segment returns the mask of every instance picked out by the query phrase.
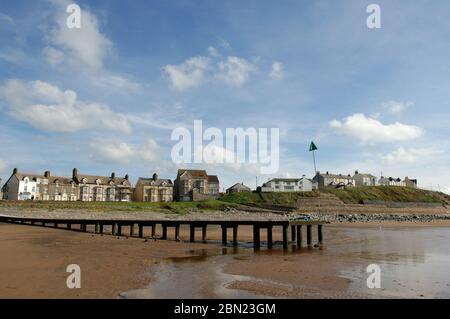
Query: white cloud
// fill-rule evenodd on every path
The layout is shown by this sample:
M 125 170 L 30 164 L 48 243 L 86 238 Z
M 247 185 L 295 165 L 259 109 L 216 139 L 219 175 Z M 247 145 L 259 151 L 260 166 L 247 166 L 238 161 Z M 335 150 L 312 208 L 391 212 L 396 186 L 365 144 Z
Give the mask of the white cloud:
M 405 102 L 397 101 L 389 101 L 382 104 L 382 106 L 390 112 L 393 113 L 400 113 L 406 109 L 414 105 L 414 103 L 409 101 Z
M 0 21 L 4 21 L 8 22 L 8 23 L 13 25 L 15 22 L 13 18 L 6 14 L 0 12 Z
M 94 159 L 104 162 L 110 162 L 123 164 L 127 164 L 134 161 L 156 162 L 159 158 L 159 146 L 155 140 L 149 139 L 145 144 L 141 145 L 130 144 L 123 142 L 106 142 L 102 140 L 95 140 L 90 143 L 91 148 L 94 153 L 90 156 Z
M 214 47 L 210 46 L 208 49 L 209 56 L 198 56 L 190 58 L 178 65 L 170 64 L 166 65 L 162 69 L 163 74 L 167 76 L 173 89 L 184 90 L 198 87 L 207 81 L 217 81 L 225 83 L 232 86 L 239 86 L 248 81 L 251 72 L 256 70 L 255 64 L 250 62 L 245 59 L 234 56 L 229 56 L 224 59 Z
M 382 156 L 383 161 L 389 164 L 412 164 L 416 163 L 420 161 L 429 160 L 437 155 L 442 153 L 442 151 L 437 150 L 433 148 L 402 148 L 402 147 L 386 155 Z
M 6 162 L 0 159 L 0 174 L 4 173 L 6 169 L 7 165 Z
M 96 128 L 115 130 L 126 133 L 131 133 L 131 127 L 125 115 L 113 112 L 106 104 L 84 102 L 78 100 L 76 92 L 69 90 L 64 91 L 48 83 L 41 81 L 35 81 L 27 82 L 19 80 L 8 80 L 5 85 L 0 86 L 0 97 L 4 100 L 10 115 L 19 120 L 27 123 L 39 129 L 47 131 L 70 132 L 78 131 L 83 129 Z
M 66 24 L 67 17 L 66 8 L 71 2 L 64 0 L 54 0 L 53 3 L 58 7 L 57 23 L 57 27 L 50 31 L 49 38 L 49 45 L 44 49 L 44 53 L 51 65 L 57 62 L 67 61 L 72 64 L 78 65 L 78 63 L 94 70 L 98 70 L 102 69 L 105 57 L 112 49 L 112 43 L 105 35 L 101 33 L 96 16 L 82 7 L 81 16 L 82 23 L 81 28 L 77 28 L 69 29 Z M 61 61 L 55 61 L 56 56 Z M 61 58 L 63 55 L 64 59 Z
M 162 69 L 169 78 L 173 88 L 180 90 L 197 87 L 203 82 L 206 72 L 211 69 L 211 64 L 210 59 L 206 57 L 198 56 L 199 57 L 194 57 L 187 60 L 183 63 L 179 65 L 167 65 Z
M 334 129 L 336 133 L 346 135 L 360 140 L 364 143 L 381 142 L 391 142 L 412 140 L 418 138 L 423 134 L 423 130 L 416 126 L 402 124 L 397 122 L 393 124 L 384 124 L 376 119 L 366 117 L 364 114 L 357 113 L 343 119 L 343 121 L 334 120 L 329 123 L 330 127 Z
M 25 53 L 21 50 L 15 49 L 6 48 L 0 52 L 0 59 L 12 64 L 23 66 L 25 62 L 27 62 L 29 59 Z
M 49 64 L 54 67 L 59 65 L 64 62 L 65 57 L 64 53 L 61 51 L 49 46 L 48 46 L 43 49 L 43 52 L 44 56 Z
M 93 86 L 110 89 L 113 88 L 121 90 L 121 92 L 126 93 L 134 93 L 139 91 L 142 89 L 142 85 L 140 83 L 134 82 L 124 76 L 111 74 L 103 74 L 105 75 L 100 75 L 94 78 L 93 78 L 91 82 Z
M 242 58 L 237 57 L 233 56 L 229 56 L 225 61 L 220 61 L 218 65 L 219 67 L 219 71 L 215 77 L 225 82 L 226 84 L 234 86 L 239 86 L 247 82 L 250 73 L 255 70 L 255 66 L 253 64 Z
M 282 62 L 274 61 L 272 64 L 272 68 L 270 73 L 269 76 L 274 79 L 279 79 L 283 78 L 284 74 Z
M 219 52 L 215 47 L 211 46 L 209 46 L 208 49 L 208 54 L 213 57 L 220 57 L 220 53 Z

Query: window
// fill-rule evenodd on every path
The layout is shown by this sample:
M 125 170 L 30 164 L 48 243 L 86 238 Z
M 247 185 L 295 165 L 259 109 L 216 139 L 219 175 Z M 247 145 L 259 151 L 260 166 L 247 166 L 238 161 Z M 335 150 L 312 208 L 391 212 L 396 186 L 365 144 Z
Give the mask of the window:
M 27 186 L 24 186 L 24 191 L 27 192 L 27 188 L 28 190 Z

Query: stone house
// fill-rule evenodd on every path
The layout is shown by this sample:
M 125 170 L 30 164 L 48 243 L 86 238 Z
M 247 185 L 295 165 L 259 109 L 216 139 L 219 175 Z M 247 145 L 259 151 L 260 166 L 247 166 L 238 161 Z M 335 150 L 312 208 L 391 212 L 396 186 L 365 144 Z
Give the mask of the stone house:
M 173 182 L 169 179 L 160 179 L 156 173 L 151 178 L 147 178 L 139 177 L 134 190 L 134 200 L 142 202 L 169 202 L 173 200 Z
M 132 191 L 131 185 L 129 181 L 129 176 L 125 174 L 125 177 L 116 177 L 114 172 L 109 176 L 99 176 L 79 174 L 77 168 L 73 168 L 72 178 L 78 186 L 79 191 L 78 195 L 79 201 L 131 201 Z
M 340 174 L 332 174 L 328 172 L 324 174 L 317 172 L 313 179 L 313 181 L 317 183 L 319 189 L 323 189 L 328 187 L 337 188 L 352 187 L 356 186 L 356 184 L 355 180 L 350 174 L 346 175 Z
M 407 177 L 405 177 L 404 182 L 406 187 L 417 188 L 417 179 L 410 179 Z
M 246 186 L 242 183 L 237 183 L 226 189 L 226 194 L 230 194 L 242 192 L 250 192 L 251 190 L 251 188 Z
M 174 199 L 178 201 L 190 201 L 218 197 L 220 192 L 220 186 L 218 177 L 214 175 L 208 175 L 205 170 L 179 169 L 177 173 L 177 176 L 174 182 Z
M 370 174 L 362 173 L 357 172 L 359 171 L 355 171 L 355 175 L 354 173 L 353 178 L 355 181 L 355 186 L 359 187 L 362 186 L 376 186 L 377 184 L 376 177 Z

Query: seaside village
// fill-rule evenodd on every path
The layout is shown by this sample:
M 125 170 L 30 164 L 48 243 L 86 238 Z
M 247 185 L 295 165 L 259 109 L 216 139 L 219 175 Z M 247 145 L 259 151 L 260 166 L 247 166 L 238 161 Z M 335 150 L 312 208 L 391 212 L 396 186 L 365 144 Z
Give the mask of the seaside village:
M 218 198 L 224 195 L 220 190 L 220 184 L 218 176 L 208 174 L 205 170 L 179 169 L 175 179 L 160 178 L 156 173 L 149 177 L 139 177 L 133 188 L 128 175 L 120 177 L 113 173 L 107 176 L 86 175 L 74 168 L 70 177 L 53 176 L 49 170 L 41 174 L 31 174 L 22 172 L 15 168 L 11 176 L 1 189 L 0 198 L 4 200 L 19 201 L 27 200 L 42 201 L 94 201 L 127 202 L 131 201 L 148 202 L 194 201 Z M 313 178 L 308 178 L 304 175 L 300 178 L 274 178 L 257 187 L 256 192 L 308 192 L 328 188 L 343 188 L 369 186 L 392 186 L 417 188 L 417 180 L 406 177 L 402 179 L 382 176 L 378 178 L 372 175 L 355 171 L 354 175 L 346 174 L 334 174 L 317 172 Z M 226 194 L 248 191 L 253 190 L 242 183 L 237 183 L 225 190 Z

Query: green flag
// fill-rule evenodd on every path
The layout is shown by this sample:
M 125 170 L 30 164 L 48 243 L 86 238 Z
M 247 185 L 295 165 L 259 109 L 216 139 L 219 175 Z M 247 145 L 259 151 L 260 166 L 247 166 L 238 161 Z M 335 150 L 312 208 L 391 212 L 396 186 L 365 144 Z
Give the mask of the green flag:
M 315 143 L 311 141 L 311 143 L 309 149 L 310 153 L 312 151 L 317 150 L 317 148 L 315 144 L 313 144 Z

